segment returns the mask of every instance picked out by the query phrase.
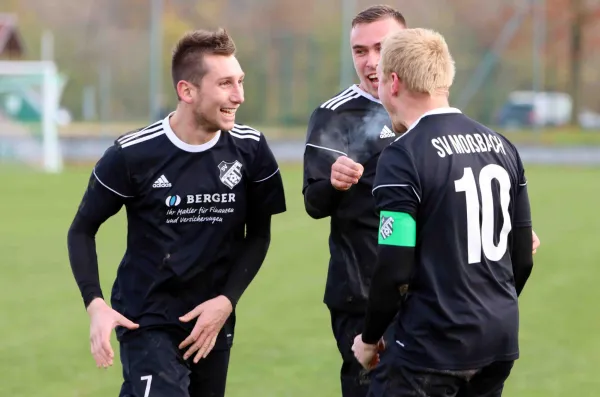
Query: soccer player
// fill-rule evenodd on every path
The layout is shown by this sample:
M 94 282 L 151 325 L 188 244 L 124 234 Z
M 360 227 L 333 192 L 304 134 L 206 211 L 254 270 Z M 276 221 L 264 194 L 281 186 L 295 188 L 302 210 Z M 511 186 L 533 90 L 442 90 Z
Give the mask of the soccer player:
M 306 212 L 315 219 L 331 217 L 331 228 L 329 240 L 330 258 L 324 300 L 330 311 L 332 329 L 343 361 L 340 372 L 342 393 L 344 397 L 365 396 L 368 390 L 370 374 L 363 370 L 351 351 L 354 335 L 361 333 L 369 288 L 377 255 L 377 234 L 379 219 L 371 192 L 378 158 L 381 150 L 393 142 L 402 130 L 394 131 L 388 115 L 378 98 L 378 80 L 375 68 L 379 62 L 381 41 L 388 35 L 406 28 L 405 18 L 397 9 L 383 5 L 374 5 L 363 10 L 353 19 L 350 35 L 353 60 L 359 83 L 339 93 L 315 109 L 310 118 L 304 155 L 304 171 L 303 192 Z M 539 247 L 538 237 L 533 233 L 533 252 Z
M 380 213 L 377 263 L 370 290 L 363 334 L 357 336 L 353 347 L 357 360 L 366 368 L 371 368 L 377 353 L 377 344 L 394 317 L 395 342 L 388 345 L 371 384 L 369 396 L 426 395 L 432 397 L 453 397 L 500 396 L 505 382 L 518 355 L 518 298 L 532 270 L 532 225 L 525 173 L 518 151 L 506 138 L 449 106 L 448 96 L 455 74 L 455 65 L 444 38 L 433 30 L 407 29 L 393 34 L 385 40 L 378 69 L 379 97 L 391 117 L 394 130 L 408 130 L 382 152 L 378 164 L 373 191 L 377 209 Z
M 370 282 L 376 257 L 378 219 L 371 191 L 379 153 L 396 138 L 396 134 L 392 130 L 388 115 L 377 97 L 377 87 L 376 66 L 379 60 L 379 46 L 384 36 L 405 28 L 405 19 L 399 11 L 387 6 L 373 6 L 359 13 L 353 20 L 350 35 L 354 65 L 360 82 L 337 94 L 314 110 L 310 118 L 304 155 L 304 170 L 303 193 L 307 214 L 316 219 L 331 217 L 331 229 L 329 238 L 330 258 L 324 300 L 330 312 L 332 330 L 342 359 L 340 377 L 343 397 L 364 397 L 368 391 L 370 374 L 362 368 L 353 355 L 351 349 L 354 336 L 361 332 Z
M 179 101 L 176 110 L 163 120 L 118 138 L 95 165 L 87 189 L 68 233 L 68 246 L 71 266 L 90 318 L 91 351 L 98 366 L 112 366 L 114 354 L 109 339 L 114 327 L 119 341 L 124 380 L 120 395 L 140 397 L 224 396 L 230 352 L 234 337 L 235 307 L 263 263 L 270 243 L 271 216 L 286 211 L 283 187 L 278 165 L 264 136 L 254 128 L 234 123 L 236 111 L 244 100 L 244 74 L 235 56 L 236 46 L 226 31 L 199 31 L 186 34 L 178 43 L 172 55 L 172 79 Z M 111 307 L 106 304 L 100 287 L 94 236 L 101 225 L 124 206 L 128 212 L 127 248 L 119 267 L 112 291 Z

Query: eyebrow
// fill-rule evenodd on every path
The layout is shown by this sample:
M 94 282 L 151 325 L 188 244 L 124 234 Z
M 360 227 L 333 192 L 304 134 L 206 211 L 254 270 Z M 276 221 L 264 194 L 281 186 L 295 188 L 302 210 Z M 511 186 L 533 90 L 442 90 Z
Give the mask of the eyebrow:
M 226 76 L 219 78 L 219 80 L 226 80 L 239 78 L 237 79 L 243 79 L 245 78 L 245 74 L 243 74 L 239 76 L 232 75 Z
M 353 45 L 352 47 L 353 51 L 355 49 L 365 49 L 369 47 L 370 46 L 357 44 L 355 45 Z M 373 47 L 376 47 L 381 46 L 381 42 L 378 42 L 374 44 Z

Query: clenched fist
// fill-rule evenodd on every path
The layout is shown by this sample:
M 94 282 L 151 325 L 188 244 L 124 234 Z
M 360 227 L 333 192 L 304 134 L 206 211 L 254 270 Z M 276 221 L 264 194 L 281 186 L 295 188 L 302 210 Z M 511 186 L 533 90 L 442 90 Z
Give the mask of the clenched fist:
M 332 166 L 331 177 L 331 184 L 335 189 L 343 191 L 347 190 L 354 184 L 356 184 L 361 177 L 364 171 L 364 167 L 360 164 L 345 156 L 340 156 Z

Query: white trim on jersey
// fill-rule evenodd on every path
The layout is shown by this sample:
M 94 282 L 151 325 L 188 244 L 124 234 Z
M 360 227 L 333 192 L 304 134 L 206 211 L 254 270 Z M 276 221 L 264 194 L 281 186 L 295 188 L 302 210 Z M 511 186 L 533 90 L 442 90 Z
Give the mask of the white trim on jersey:
M 241 139 L 251 139 L 256 141 L 260 141 L 261 133 L 257 130 L 256 130 L 251 127 L 243 125 L 235 124 L 233 128 L 229 132 L 231 136 Z
M 118 140 L 118 141 L 121 145 L 133 140 L 134 140 L 144 135 L 147 135 L 155 132 L 162 131 L 162 127 L 163 126 L 159 125 L 151 128 L 147 128 L 136 133 L 131 134 Z
M 527 186 L 528 182 L 527 181 L 524 183 L 518 185 L 521 186 L 523 186 L 521 187 Z
M 243 133 L 247 133 L 255 135 L 259 137 L 261 136 L 261 132 L 249 126 L 240 124 L 234 124 L 233 130 L 235 130 L 238 132 Z
M 347 100 L 352 99 L 355 94 L 351 91 L 346 94 L 342 95 L 341 95 L 337 97 L 330 101 L 327 105 L 321 107 L 328 109 L 334 110 L 340 102 L 343 103 L 347 102 Z
M 117 142 L 121 143 L 125 143 L 125 142 L 135 138 L 136 137 L 152 132 L 159 131 L 154 127 L 160 127 L 162 122 L 162 120 L 158 122 L 157 122 L 146 127 L 139 131 L 132 132 L 125 135 L 117 139 Z
M 351 94 L 351 88 L 348 88 L 339 94 L 331 98 L 320 105 L 320 108 L 326 108 L 332 102 L 340 99 L 346 97 L 346 96 Z
M 397 141 L 405 136 L 414 129 L 421 120 L 425 117 L 430 115 L 447 114 L 460 114 L 462 113 L 459 109 L 451 107 L 443 107 L 441 108 L 434 109 L 427 112 L 422 115 L 409 127 L 405 133 L 398 137 L 395 141 Z
M 131 198 L 135 196 L 129 196 L 122 194 L 111 188 L 101 181 L 99 177 L 97 175 L 95 171 L 95 169 L 93 169 L 93 174 L 97 181 L 106 188 L 116 194 L 122 197 L 127 198 Z
M 330 151 L 341 154 L 345 156 L 349 156 L 347 154 L 341 151 L 322 146 L 315 145 L 313 144 L 307 143 L 306 146 L 308 146 L 316 148 Z
M 161 130 L 152 134 L 143 136 L 136 139 L 134 139 L 128 142 L 121 145 L 122 149 L 145 141 L 152 139 L 161 135 L 165 134 L 165 132 L 162 128 Z
M 279 172 L 279 168 L 277 168 L 275 172 L 272 173 L 272 174 L 265 178 L 255 181 L 252 182 L 254 183 L 259 183 L 265 181 L 269 179 L 275 175 Z
M 420 197 L 417 193 L 415 189 L 412 185 L 408 184 L 383 184 L 385 185 L 380 185 L 373 188 L 372 193 L 373 194 L 375 190 L 376 190 L 383 187 L 410 187 L 414 193 L 417 198 L 419 202 L 421 202 L 421 198 Z
M 229 130 L 230 135 L 237 138 L 242 139 L 251 139 L 257 141 L 257 142 L 260 141 L 260 138 L 254 135 L 243 134 L 243 135 L 235 133 L 240 131 L 233 129 L 230 132 Z
M 381 101 L 362 89 L 357 85 L 355 84 L 350 87 L 354 92 L 370 100 L 379 104 L 382 104 Z
M 358 94 L 354 94 L 338 102 L 330 108 L 332 109 L 330 110 L 335 110 L 342 105 L 350 101 L 350 100 L 359 98 L 361 96 Z
M 164 132 L 170 141 L 177 147 L 185 151 L 190 152 L 203 152 L 210 149 L 216 145 L 219 140 L 221 135 L 221 131 L 219 130 L 212 139 L 205 143 L 198 145 L 194 145 L 184 142 L 178 138 L 172 129 L 170 125 L 169 119 L 174 112 L 172 112 L 162 121 L 162 125 Z

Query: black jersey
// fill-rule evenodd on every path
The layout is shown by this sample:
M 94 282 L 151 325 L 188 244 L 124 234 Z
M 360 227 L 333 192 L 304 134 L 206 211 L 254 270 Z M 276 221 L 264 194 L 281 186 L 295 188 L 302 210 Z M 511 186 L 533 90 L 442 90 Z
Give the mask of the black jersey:
M 324 301 L 330 308 L 360 313 L 365 310 L 368 297 L 368 291 L 377 256 L 377 233 L 379 220 L 372 194 L 372 190 L 379 153 L 397 137 L 391 129 L 389 117 L 380 101 L 354 85 L 324 103 L 314 111 L 310 119 L 304 155 L 304 174 L 303 191 L 309 214 L 316 218 L 331 217 L 331 228 L 329 240 L 330 260 Z M 330 184 L 331 166 L 342 154 L 363 165 L 365 170 L 359 182 L 347 191 L 337 192 Z M 320 184 L 325 188 L 317 193 L 309 196 L 311 187 Z
M 249 126 L 237 125 L 230 131 L 219 132 L 213 139 L 203 145 L 190 145 L 180 140 L 172 130 L 168 117 L 139 131 L 121 136 L 104 154 L 93 170 L 94 179 L 121 199 L 127 211 L 127 248 L 119 267 L 113 288 L 111 300 L 113 308 L 141 326 L 172 325 L 191 329 L 196 322 L 183 324 L 178 318 L 203 302 L 219 295 L 227 277 L 238 244 L 244 239 L 246 215 L 250 212 L 256 213 L 275 214 L 286 211 L 282 181 L 278 166 L 264 135 Z M 85 201 L 80 210 L 85 217 Z M 122 336 L 124 329 L 118 329 L 118 337 Z
M 401 357 L 410 363 L 437 369 L 476 369 L 497 360 L 512 360 L 518 358 L 518 305 L 514 282 L 511 257 L 512 229 L 532 226 L 524 170 L 517 150 L 507 139 L 464 115 L 455 108 L 443 108 L 426 114 L 402 136 L 383 151 L 378 166 L 374 192 L 378 210 L 406 212 L 415 217 L 417 229 L 415 254 L 416 262 L 408 296 L 401 309 L 396 328 L 396 337 Z

